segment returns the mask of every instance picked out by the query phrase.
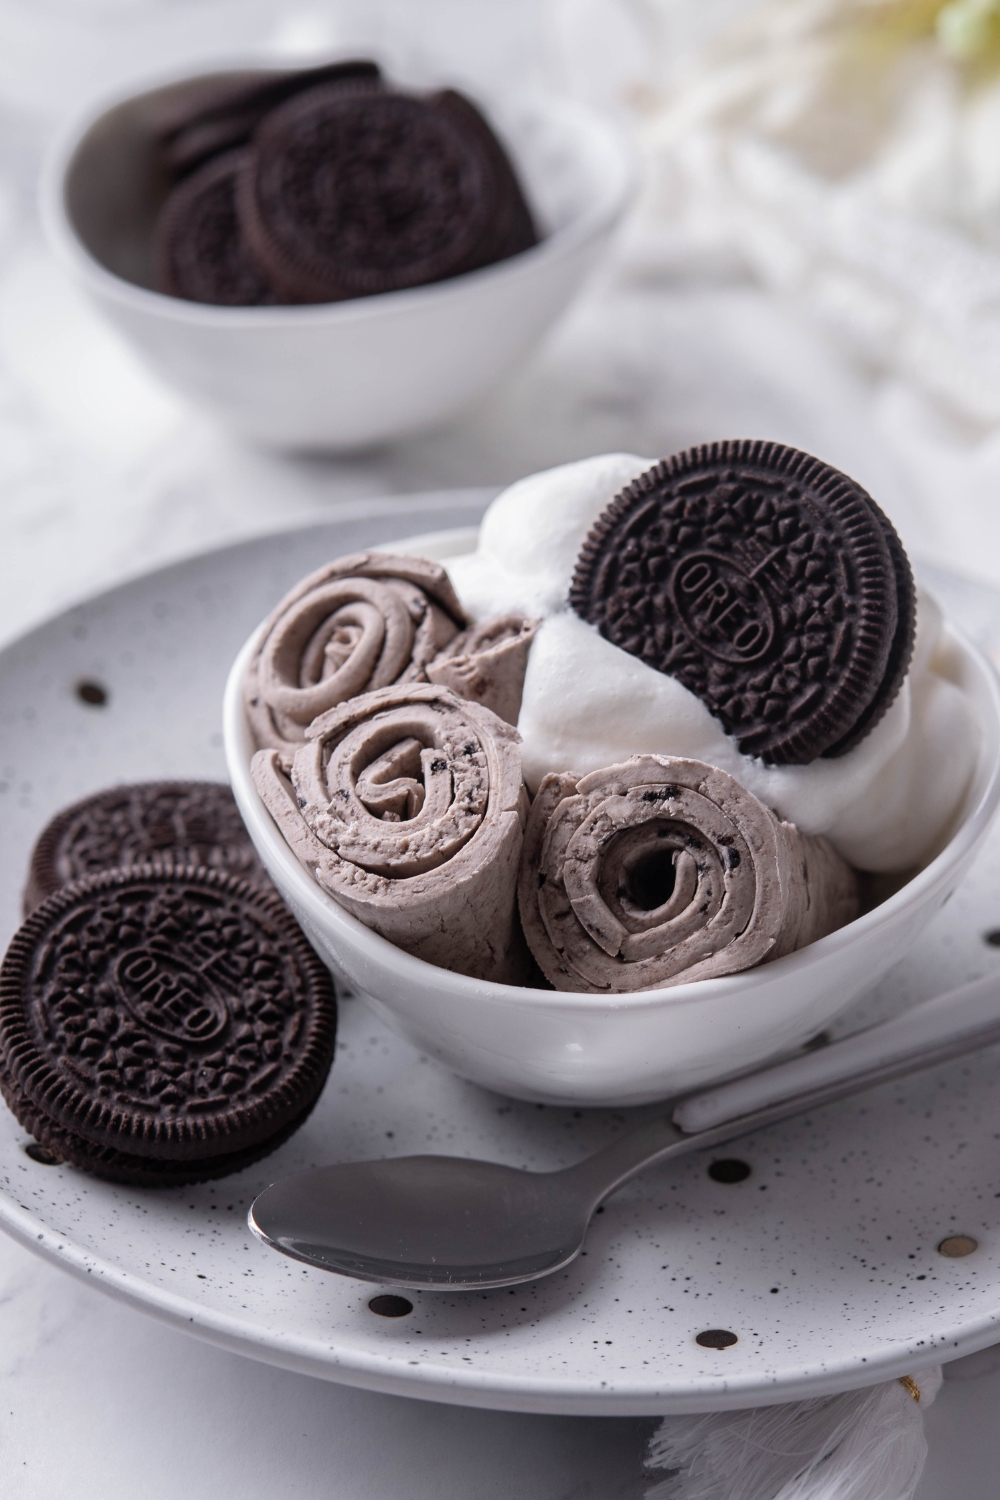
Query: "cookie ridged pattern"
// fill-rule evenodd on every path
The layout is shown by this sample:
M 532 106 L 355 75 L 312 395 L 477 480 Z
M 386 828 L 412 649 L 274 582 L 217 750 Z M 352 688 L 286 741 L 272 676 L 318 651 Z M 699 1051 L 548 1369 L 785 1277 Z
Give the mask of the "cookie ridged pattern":
M 223 872 L 152 865 L 112 871 L 71 884 L 42 903 L 14 937 L 0 972 L 0 1087 L 16 1114 L 28 1107 L 89 1144 L 151 1161 L 197 1162 L 262 1147 L 312 1106 L 324 1084 L 333 1056 L 337 1012 L 331 982 L 278 896 Z
M 32 852 L 22 903 L 24 916 L 67 883 L 112 869 L 168 859 L 173 865 L 218 868 L 271 889 L 271 884 L 255 852 L 229 787 L 221 783 L 189 781 L 152 781 L 121 785 L 91 795 L 62 809 L 42 830 Z
M 615 645 L 677 679 L 706 703 L 743 752 L 773 763 L 807 763 L 825 753 L 842 753 L 856 723 L 872 728 L 899 690 L 912 642 L 912 614 L 907 607 L 903 638 L 898 641 L 900 593 L 913 595 L 903 549 L 889 546 L 890 524 L 861 487 L 818 459 L 778 444 L 753 440 L 705 444 L 660 462 L 628 486 L 599 517 L 581 548 L 570 594 L 571 607 Z
M 294 95 L 321 84 L 363 82 L 378 88 L 382 76 L 376 63 L 357 58 L 290 72 L 283 69 L 247 81 L 238 75 L 225 75 L 210 82 L 203 79 L 193 98 L 188 94 L 160 123 L 160 156 L 166 172 L 184 177 L 211 156 L 246 142 L 267 112 Z
M 245 1149 L 190 1161 L 156 1160 L 97 1145 L 54 1123 L 24 1096 L 0 1086 L 7 1103 L 23 1127 L 38 1143 L 51 1151 L 59 1160 L 97 1177 L 127 1186 L 159 1188 L 190 1185 L 216 1179 L 242 1170 L 277 1150 L 305 1122 L 317 1101 L 312 1101 L 303 1113 L 264 1141 Z
M 917 598 L 916 587 L 909 561 L 901 541 L 892 524 L 868 494 L 858 486 L 858 492 L 875 514 L 881 525 L 894 570 L 897 595 L 897 621 L 881 686 L 868 707 L 843 738 L 825 751 L 824 755 L 831 758 L 844 754 L 858 744 L 876 725 L 895 699 L 907 675 L 914 650 L 917 618 Z
M 212 157 L 175 188 L 158 221 L 154 247 L 156 287 L 165 294 L 208 304 L 226 306 L 271 306 L 283 300 L 278 288 L 249 252 L 237 212 L 237 185 L 249 153 L 243 146 Z
M 496 225 L 504 203 L 495 154 L 468 121 L 473 108 L 459 109 L 448 92 L 422 99 L 350 85 L 311 89 L 275 109 L 259 126 L 237 185 L 238 212 L 253 255 L 291 301 L 329 301 L 377 294 L 442 280 L 485 264 L 499 254 Z

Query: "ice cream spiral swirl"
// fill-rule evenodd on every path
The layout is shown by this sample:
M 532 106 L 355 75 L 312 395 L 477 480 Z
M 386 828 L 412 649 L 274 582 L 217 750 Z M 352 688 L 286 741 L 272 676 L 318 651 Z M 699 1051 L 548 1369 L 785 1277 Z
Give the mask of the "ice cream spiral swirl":
M 273 747 L 289 754 L 305 740 L 306 729 L 318 715 L 360 694 L 399 682 L 426 681 L 426 666 L 456 636 L 466 618 L 442 567 L 428 560 L 372 552 L 345 557 L 311 574 L 285 597 L 264 624 L 244 682 L 248 717 L 259 748 Z
M 737 972 L 799 948 L 848 921 L 858 912 L 855 875 L 824 839 L 802 836 L 726 773 L 697 762 L 657 756 L 640 756 L 581 778 L 556 774 L 545 777 L 531 810 L 519 884 L 519 905 L 526 938 L 543 972 L 557 989 L 620 992 L 668 985 Z
M 275 750 L 259 751 L 252 762 L 254 782 L 289 845 L 323 888 L 350 912 L 389 940 L 432 963 L 472 975 L 515 982 L 525 977 L 526 957 L 516 921 L 516 883 L 526 809 L 516 731 L 490 711 L 433 685 L 410 683 L 369 692 L 316 718 L 294 756 L 289 780 Z

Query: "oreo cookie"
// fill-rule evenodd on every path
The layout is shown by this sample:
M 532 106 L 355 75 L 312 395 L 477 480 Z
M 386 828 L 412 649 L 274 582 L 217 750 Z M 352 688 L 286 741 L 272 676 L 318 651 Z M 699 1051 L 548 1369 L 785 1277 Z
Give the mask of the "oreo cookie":
M 263 116 L 274 107 L 307 88 L 331 82 L 364 82 L 370 87 L 380 87 L 381 74 L 377 64 L 369 60 L 348 60 L 311 69 L 248 75 L 238 73 L 199 81 L 200 87 L 191 85 L 182 102 L 160 121 L 160 153 L 167 171 L 179 175 L 187 173 L 212 156 L 247 142 Z
M 8 1096 L 8 1104 L 18 1120 L 38 1144 L 44 1146 L 50 1157 L 47 1164 L 67 1164 L 106 1180 L 133 1187 L 177 1187 L 207 1181 L 236 1173 L 278 1149 L 306 1119 L 311 1108 L 263 1143 L 244 1150 L 192 1162 L 155 1160 L 96 1145 L 54 1123 L 38 1111 L 25 1094 L 14 1092 Z
M 858 486 L 858 492 L 873 511 L 882 527 L 892 564 L 897 587 L 897 620 L 880 689 L 848 733 L 839 741 L 824 752 L 825 758 L 834 758 L 855 747 L 874 726 L 898 694 L 908 671 L 915 641 L 917 614 L 917 597 L 914 579 L 905 550 L 892 524 L 867 493 Z
M 888 519 L 860 486 L 818 459 L 778 444 L 745 440 L 700 446 L 659 463 L 628 486 L 599 517 L 579 553 L 570 594 L 572 608 L 614 644 L 679 681 L 703 701 L 745 753 L 778 765 L 843 754 L 870 732 L 896 696 L 909 664 L 915 629 L 915 589 L 905 553 Z
M 287 300 L 249 250 L 236 208 L 237 180 L 248 156 L 246 150 L 233 150 L 213 158 L 181 182 L 165 201 L 153 229 L 152 248 L 155 288 L 165 294 L 204 303 L 231 306 L 273 305 Z
M 478 261 L 480 265 L 491 264 L 523 252 L 538 243 L 538 234 L 524 193 L 509 156 L 485 118 L 468 97 L 454 90 L 446 90 L 434 96 L 436 107 L 449 114 L 461 130 L 471 139 L 476 139 L 491 160 L 496 182 L 496 204 L 491 240 L 480 252 L 485 258 Z
M 42 831 L 32 853 L 23 900 L 25 915 L 64 885 L 114 868 L 165 860 L 177 866 L 204 866 L 227 871 L 270 889 L 270 882 L 257 856 L 229 787 L 219 783 L 170 781 L 125 785 L 105 790 L 63 809 Z
M 304 1120 L 319 1096 L 332 1063 L 337 1025 L 332 982 L 278 896 L 220 871 L 163 865 L 112 871 L 68 885 L 35 909 L 15 936 L 0 969 L 0 1091 L 19 1120 L 58 1157 L 118 1181 L 169 1183 L 196 1181 L 238 1169 L 272 1150 Z
M 423 98 L 395 93 L 327 86 L 301 93 L 266 116 L 254 134 L 249 162 L 238 183 L 238 208 L 246 239 L 256 259 L 291 301 L 331 301 L 377 294 L 442 280 L 484 265 L 526 246 L 531 217 L 503 150 L 474 106 L 451 91 Z

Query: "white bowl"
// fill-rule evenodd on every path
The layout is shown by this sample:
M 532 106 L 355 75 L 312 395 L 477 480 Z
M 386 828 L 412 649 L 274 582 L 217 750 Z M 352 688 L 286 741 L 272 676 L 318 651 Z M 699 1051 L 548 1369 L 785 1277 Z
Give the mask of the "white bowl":
M 666 1097 L 736 1072 L 802 1044 L 875 983 L 906 950 L 956 888 L 983 841 L 1000 802 L 1000 682 L 983 656 L 948 626 L 944 634 L 956 681 L 970 693 L 983 731 L 978 763 L 951 839 L 941 853 L 895 894 L 849 925 L 799 951 L 758 968 L 724 978 L 612 996 L 522 988 L 473 979 L 431 965 L 393 946 L 347 913 L 315 883 L 288 847 L 255 790 L 248 767 L 254 750 L 243 707 L 240 684 L 257 632 L 242 650 L 230 673 L 224 704 L 224 732 L 227 763 L 236 800 L 261 859 L 323 961 L 366 999 L 392 1027 L 457 1073 L 504 1094 L 556 1105 L 635 1105 Z
M 634 156 L 626 136 L 597 113 L 577 103 L 555 99 L 487 108 L 511 146 L 544 237 L 536 247 L 499 264 L 433 285 L 339 303 L 289 307 L 216 307 L 162 295 L 151 289 L 150 231 L 168 185 L 153 164 L 156 122 L 170 103 L 215 74 L 161 84 L 89 113 L 69 127 L 50 152 L 42 173 L 41 212 L 49 241 L 91 298 L 168 384 L 235 432 L 259 443 L 294 449 L 353 450 L 433 425 L 459 412 L 518 362 L 569 302 L 605 247 L 633 194 Z

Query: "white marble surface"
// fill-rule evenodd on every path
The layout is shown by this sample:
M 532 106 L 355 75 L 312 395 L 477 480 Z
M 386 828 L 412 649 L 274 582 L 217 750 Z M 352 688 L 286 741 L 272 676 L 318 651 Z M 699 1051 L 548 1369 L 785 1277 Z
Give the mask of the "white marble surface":
M 0 1246 L 0 1492 L 8 1500 L 182 1500 L 242 1500 L 282 1494 L 300 1500 L 510 1500 L 639 1500 L 643 1488 L 641 1462 L 649 1421 L 530 1417 L 468 1410 L 355 1391 L 263 1365 L 196 1342 L 107 1299 L 6 1242 Z
M 765 436 L 816 451 L 861 479 L 893 515 L 909 547 L 1000 584 L 1000 431 L 969 428 L 910 389 L 852 366 L 814 329 L 734 272 L 677 252 L 667 227 L 638 223 L 624 240 L 617 259 L 524 371 L 453 428 L 350 460 L 292 459 L 238 449 L 161 390 L 79 299 L 42 248 L 32 205 L 39 153 L 64 111 L 128 76 L 265 41 L 285 49 L 336 44 L 436 53 L 473 78 L 518 69 L 538 82 L 574 87 L 615 105 L 652 67 L 639 7 L 598 0 L 349 4 L 244 0 L 3 0 L 0 4 L 0 639 L 7 639 L 68 601 L 156 563 L 249 534 L 334 515 L 344 500 L 380 493 L 505 481 L 533 468 L 614 447 L 664 453 L 714 436 Z M 646 1423 L 521 1417 L 436 1407 L 350 1391 L 241 1360 L 151 1323 L 3 1241 L 0 1257 L 0 1493 L 12 1500 L 100 1499 L 217 1500 L 277 1493 L 348 1500 L 493 1500 L 624 1500 L 642 1493 L 640 1458 Z M 984 1354 L 956 1369 L 927 1418 L 932 1454 L 917 1500 L 993 1500 L 999 1454 L 1000 1356 Z

